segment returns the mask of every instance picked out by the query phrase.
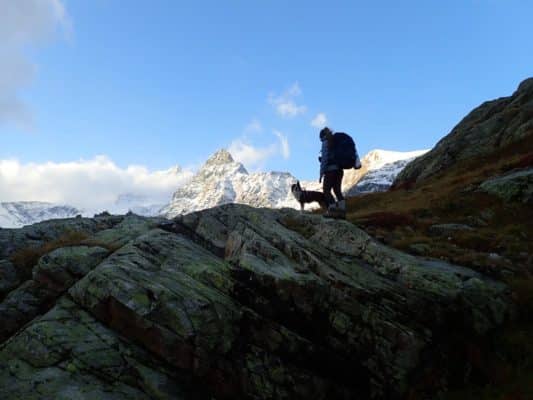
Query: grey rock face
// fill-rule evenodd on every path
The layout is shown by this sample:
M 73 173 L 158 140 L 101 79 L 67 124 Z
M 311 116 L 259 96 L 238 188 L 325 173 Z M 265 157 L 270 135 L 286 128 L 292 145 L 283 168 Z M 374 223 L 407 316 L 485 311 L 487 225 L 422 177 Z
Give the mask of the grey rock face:
M 533 168 L 528 168 L 528 169 L 512 172 L 508 174 L 490 179 L 484 182 L 480 185 L 480 189 L 487 192 L 495 195 L 507 201 L 516 201 L 531 204 L 533 204 Z
M 427 374 L 440 374 L 436 381 L 445 383 L 465 370 L 466 355 L 453 364 L 446 357 L 451 349 L 459 355 L 467 337 L 490 334 L 512 311 L 505 286 L 466 268 L 410 256 L 376 242 L 363 231 L 345 221 L 334 221 L 288 209 L 274 210 L 228 205 L 183 216 L 171 221 L 130 216 L 105 229 L 96 231 L 90 239 L 121 247 L 109 254 L 90 246 L 56 250 L 42 257 L 34 271 L 34 279 L 20 286 L 19 309 L 38 302 L 37 296 L 23 297 L 36 282 L 42 285 L 39 290 L 54 291 L 59 283 L 66 293 L 0 345 L 0 398 L 121 398 L 180 399 L 196 398 L 309 399 L 403 398 L 411 384 Z M 444 387 L 429 384 L 426 392 L 433 395 Z M 454 335 L 441 335 L 453 325 Z
M 105 327 L 93 317 L 71 301 L 63 299 L 48 313 L 35 321 L 0 349 L 0 398 L 7 400 L 24 399 L 32 400 L 57 399 L 111 399 L 115 400 L 144 399 L 189 399 L 198 397 L 186 394 L 183 389 L 187 384 L 186 378 L 161 366 L 159 361 L 142 349 L 120 338 L 116 333 Z
M 33 271 L 33 278 L 9 293 L 0 304 L 0 314 L 5 322 L 0 326 L 0 342 L 5 340 L 24 324 L 51 307 L 56 299 L 75 282 L 84 276 L 109 254 L 107 250 L 100 247 L 74 246 L 72 247 L 60 248 L 42 257 Z
M 529 78 L 521 83 L 518 88 L 512 96 L 485 102 L 467 115 L 449 134 L 439 141 L 431 151 L 409 164 L 398 176 L 394 184 L 396 186 L 406 182 L 420 181 L 448 168 L 459 161 L 489 154 L 502 147 L 533 134 L 533 78 Z

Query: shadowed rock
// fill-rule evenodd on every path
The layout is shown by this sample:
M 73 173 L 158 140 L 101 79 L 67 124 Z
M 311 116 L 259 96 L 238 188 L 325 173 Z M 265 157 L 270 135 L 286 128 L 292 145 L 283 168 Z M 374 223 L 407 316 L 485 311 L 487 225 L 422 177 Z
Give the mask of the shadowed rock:
M 491 154 L 511 143 L 533 136 L 533 77 L 522 82 L 512 96 L 485 102 L 468 114 L 451 132 L 438 142 L 432 150 L 410 163 L 397 177 L 393 186 L 399 186 L 404 183 L 421 181 L 442 171 L 461 161 Z
M 467 355 L 471 342 L 482 346 L 486 337 L 509 316 L 511 311 L 505 286 L 466 268 L 410 256 L 382 245 L 347 221 L 334 221 L 288 209 L 280 210 L 258 209 L 240 205 L 228 205 L 190 214 L 171 221 L 144 218 L 122 223 L 94 235 L 116 243 L 128 225 L 145 226 L 120 244 L 120 248 L 91 268 L 60 261 L 65 257 L 43 256 L 34 274 L 35 281 L 46 282 L 41 276 L 50 277 L 49 291 L 57 282 L 74 283 L 53 309 L 30 322 L 0 348 L 0 398 L 60 398 L 60 393 L 92 393 L 103 398 L 190 398 L 190 388 L 197 389 L 199 398 L 310 399 L 402 398 L 414 386 L 427 381 L 418 391 L 433 395 L 471 370 Z M 32 379 L 40 390 L 32 393 Z M 90 343 L 82 351 L 77 343 Z M 23 343 L 28 345 L 26 352 L 20 350 Z

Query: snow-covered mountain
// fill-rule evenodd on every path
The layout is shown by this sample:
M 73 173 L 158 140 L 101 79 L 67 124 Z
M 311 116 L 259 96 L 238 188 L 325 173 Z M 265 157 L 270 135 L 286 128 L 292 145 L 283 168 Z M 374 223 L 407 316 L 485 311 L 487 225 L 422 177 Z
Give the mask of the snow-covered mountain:
M 162 208 L 165 206 L 165 202 L 157 202 L 157 200 L 145 195 L 127 193 L 119 196 L 112 207 L 108 209 L 113 213 L 124 214 L 130 211 L 138 215 L 147 216 L 157 216 Z
M 362 168 L 358 170 L 351 170 L 347 172 L 343 184 L 346 189 L 346 194 L 349 196 L 365 193 L 380 191 L 386 191 L 392 184 L 395 178 L 409 162 L 426 153 L 429 150 L 422 150 L 407 152 L 401 152 L 382 150 L 378 149 L 370 152 L 361 159 Z
M 22 201 L 20 202 L 0 202 L 0 227 L 5 228 L 16 228 L 42 221 L 50 219 L 67 218 L 74 217 L 82 212 L 74 207 L 63 205 L 59 205 L 43 202 L 30 202 Z
M 266 207 L 277 208 L 284 207 L 299 208 L 299 204 L 290 193 L 290 187 L 297 179 L 288 172 L 263 172 L 249 173 L 241 163 L 235 161 L 227 150 L 220 150 L 207 160 L 197 173 L 183 180 L 184 184 L 176 190 L 169 204 L 164 204 L 161 193 L 148 194 L 128 193 L 118 196 L 115 202 L 108 205 L 107 210 L 115 214 L 122 214 L 131 211 L 137 214 L 149 216 L 160 215 L 171 218 L 183 214 L 228 203 L 242 203 L 257 207 Z M 355 195 L 368 192 L 387 190 L 397 175 L 412 159 L 425 153 L 427 150 L 408 152 L 396 152 L 375 149 L 362 158 L 362 169 L 345 171 L 343 186 L 347 195 Z M 0 227 L 6 228 L 23 226 L 49 219 L 73 217 L 80 214 L 88 217 L 104 209 L 82 210 L 70 206 L 39 202 L 21 202 L 0 202 Z M 321 185 L 316 181 L 301 181 L 302 188 L 309 190 L 321 190 Z M 160 173 L 169 179 L 182 172 L 178 166 Z M 312 205 L 305 208 L 311 209 Z
M 175 192 L 170 203 L 161 209 L 160 214 L 168 218 L 228 203 L 242 203 L 257 207 L 268 207 L 275 208 L 284 207 L 299 208 L 299 204 L 290 193 L 291 184 L 296 183 L 296 178 L 287 172 L 265 172 L 249 173 L 241 163 L 235 161 L 227 150 L 220 150 L 210 157 L 190 181 Z M 346 171 L 343 185 L 348 196 L 373 191 L 382 191 L 388 189 L 396 176 L 405 166 L 408 162 L 427 151 L 399 152 L 380 150 L 374 150 L 362 158 L 362 169 Z M 302 187 L 308 190 L 321 190 L 321 185 L 316 181 L 301 181 Z
M 228 203 L 242 203 L 257 207 L 270 207 L 274 208 L 285 207 L 298 208 L 298 204 L 290 192 L 290 186 L 297 181 L 290 173 L 282 172 L 267 172 L 249 173 L 241 163 L 235 161 L 227 150 L 219 150 L 209 158 L 190 182 L 177 190 L 174 194 L 171 202 L 161 210 L 161 214 L 169 218 L 182 214 L 200 210 Z

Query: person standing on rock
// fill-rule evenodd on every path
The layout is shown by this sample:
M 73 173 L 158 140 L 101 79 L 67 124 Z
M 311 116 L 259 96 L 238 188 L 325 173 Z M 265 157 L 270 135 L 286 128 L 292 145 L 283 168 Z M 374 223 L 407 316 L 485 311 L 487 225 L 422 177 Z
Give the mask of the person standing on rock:
M 320 177 L 319 182 L 323 182 L 323 191 L 328 207 L 324 215 L 326 217 L 338 217 L 345 218 L 346 205 L 342 190 L 343 168 L 337 161 L 335 156 L 334 141 L 334 136 L 332 130 L 325 126 L 320 132 L 319 136 L 322 143 L 321 150 L 321 154 L 319 158 L 320 164 Z M 336 201 L 331 192 L 332 190 L 335 193 Z

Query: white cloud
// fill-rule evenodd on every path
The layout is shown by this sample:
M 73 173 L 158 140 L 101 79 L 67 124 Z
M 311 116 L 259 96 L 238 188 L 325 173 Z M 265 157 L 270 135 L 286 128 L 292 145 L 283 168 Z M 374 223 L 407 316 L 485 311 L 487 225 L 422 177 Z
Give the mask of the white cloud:
M 42 43 L 54 34 L 59 28 L 68 34 L 70 30 L 70 22 L 64 6 L 61 0 L 0 0 L 0 125 L 8 123 L 27 129 L 32 125 L 31 113 L 20 97 L 19 92 L 30 84 L 35 74 L 36 67 L 28 58 L 26 48 Z
M 287 137 L 282 133 L 278 131 L 273 131 L 274 135 L 278 138 L 278 141 L 265 146 L 257 146 L 252 144 L 247 138 L 243 137 L 233 140 L 228 149 L 228 150 L 235 160 L 245 165 L 245 167 L 251 170 L 258 170 L 263 169 L 266 162 L 271 158 L 280 155 L 285 159 L 288 159 L 290 155 L 290 147 Z
M 299 105 L 295 102 L 295 98 L 301 95 L 301 90 L 298 83 L 296 82 L 279 96 L 273 94 L 269 95 L 268 102 L 274 106 L 277 113 L 281 116 L 287 118 L 291 118 L 303 114 L 307 111 L 307 107 L 303 105 Z
M 277 144 L 272 144 L 265 147 L 257 147 L 251 144 L 243 138 L 239 138 L 234 140 L 229 146 L 228 150 L 235 160 L 243 164 L 248 168 L 252 170 L 261 168 L 268 159 L 272 157 L 277 153 L 278 149 Z
M 261 122 L 256 119 L 254 119 L 248 123 L 244 129 L 244 133 L 246 134 L 253 133 L 258 133 L 262 132 L 263 128 Z
M 290 156 L 290 148 L 287 136 L 282 133 L 282 132 L 275 130 L 274 133 L 278 138 L 280 142 L 279 145 L 280 145 L 281 153 L 284 159 L 288 159 Z
M 296 82 L 286 91 L 286 95 L 291 97 L 295 97 L 301 95 L 302 92 L 298 82 Z
M 125 168 L 120 168 L 111 160 L 105 156 L 98 156 L 90 160 L 84 160 L 60 163 L 49 162 L 40 164 L 32 163 L 25 164 L 15 160 L 0 160 L 0 201 L 45 201 L 70 205 L 88 210 L 111 209 L 120 195 L 129 194 L 144 198 L 146 202 L 157 203 L 164 203 L 169 201 L 173 192 L 191 178 L 193 172 L 176 168 L 160 171 L 149 171 L 146 167 L 138 165 L 131 165 Z
M 311 126 L 315 127 L 316 128 L 322 128 L 326 126 L 327 122 L 327 118 L 325 114 L 326 113 L 318 113 L 315 117 L 311 122 Z

